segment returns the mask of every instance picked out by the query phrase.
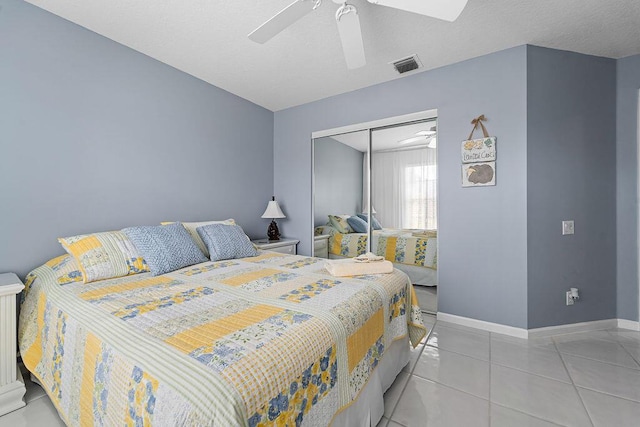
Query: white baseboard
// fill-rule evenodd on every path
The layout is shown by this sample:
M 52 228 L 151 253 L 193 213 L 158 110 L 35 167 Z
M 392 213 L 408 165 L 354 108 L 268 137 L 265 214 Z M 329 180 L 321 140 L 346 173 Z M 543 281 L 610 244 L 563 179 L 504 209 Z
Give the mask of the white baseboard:
M 606 319 L 603 320 L 584 322 L 545 327 L 529 329 L 528 332 L 530 338 L 537 338 L 570 333 L 593 331 L 614 328 L 618 326 L 618 319 Z
M 478 329 L 525 339 L 529 336 L 526 329 L 520 328 L 474 319 L 450 314 L 439 312 L 437 314 L 437 320 L 447 322 Z
M 634 330 L 635 331 L 640 331 L 640 322 L 623 319 L 617 319 L 617 326 L 618 328 Z
M 609 319 L 546 327 L 529 329 L 519 328 L 455 315 L 439 312 L 437 314 L 437 320 L 482 330 L 525 339 L 530 338 L 537 338 L 570 333 L 591 331 L 615 328 L 621 328 L 640 331 L 640 322 L 621 319 Z

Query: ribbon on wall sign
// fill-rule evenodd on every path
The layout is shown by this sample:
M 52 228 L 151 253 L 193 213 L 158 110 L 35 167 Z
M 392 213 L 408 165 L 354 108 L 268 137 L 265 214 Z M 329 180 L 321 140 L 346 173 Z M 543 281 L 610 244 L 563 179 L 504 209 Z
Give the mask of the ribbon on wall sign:
M 473 127 L 467 139 L 462 142 L 461 148 L 462 170 L 462 187 L 491 186 L 496 185 L 496 161 L 497 151 L 496 147 L 497 139 L 490 136 L 483 122 L 488 121 L 484 115 L 480 115 L 471 121 Z M 481 129 L 483 134 L 483 138 L 477 139 L 472 139 L 474 133 L 477 129 Z
M 477 130 L 479 125 L 481 127 L 483 134 L 485 138 L 489 138 L 489 136 L 488 132 L 486 128 L 482 122 L 487 120 L 484 115 L 481 115 L 476 118 L 474 118 L 471 122 L 474 126 L 471 131 L 467 140 L 472 140 L 473 135 L 476 130 Z

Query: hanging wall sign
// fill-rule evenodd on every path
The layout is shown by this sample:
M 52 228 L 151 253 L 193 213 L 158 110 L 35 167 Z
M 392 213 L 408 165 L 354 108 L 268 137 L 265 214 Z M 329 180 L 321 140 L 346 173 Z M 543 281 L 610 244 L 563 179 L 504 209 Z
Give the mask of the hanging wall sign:
M 495 162 L 489 162 L 485 163 L 468 163 L 462 165 L 462 187 L 483 186 L 490 186 L 495 185 L 495 180 L 496 176 L 495 169 Z
M 487 138 L 476 139 L 463 141 L 461 148 L 462 163 L 470 163 L 479 162 L 496 161 L 496 137 L 489 137 Z
M 462 178 L 462 187 L 485 186 L 489 186 L 496 185 L 496 166 L 497 150 L 496 145 L 497 141 L 496 137 L 490 137 L 487 130 L 482 122 L 486 120 L 483 114 L 471 121 L 474 126 L 467 140 L 461 142 Z M 479 126 L 482 130 L 484 137 L 479 139 L 473 139 L 473 134 Z

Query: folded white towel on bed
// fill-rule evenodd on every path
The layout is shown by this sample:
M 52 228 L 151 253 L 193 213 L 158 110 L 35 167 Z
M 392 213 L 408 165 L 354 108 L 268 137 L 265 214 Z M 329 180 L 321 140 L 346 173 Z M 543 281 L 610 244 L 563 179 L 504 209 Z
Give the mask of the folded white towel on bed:
M 387 260 L 383 260 L 372 262 L 358 262 L 351 259 L 341 259 L 339 260 L 332 260 L 326 261 L 325 266 L 328 272 L 334 276 L 342 277 L 343 276 L 351 276 L 371 274 L 376 274 L 389 273 L 393 272 L 393 264 Z
M 372 252 L 368 252 L 366 253 L 353 258 L 354 261 L 359 263 L 366 262 L 376 262 L 383 261 L 385 257 L 376 255 Z

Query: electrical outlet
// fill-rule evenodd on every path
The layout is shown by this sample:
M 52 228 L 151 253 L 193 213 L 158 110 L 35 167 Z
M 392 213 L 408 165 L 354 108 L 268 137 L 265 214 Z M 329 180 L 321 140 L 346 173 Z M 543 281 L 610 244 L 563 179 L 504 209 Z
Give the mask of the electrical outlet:
M 574 304 L 574 300 L 571 295 L 571 291 L 567 291 L 566 294 L 566 304 L 567 306 L 572 305 Z
M 574 233 L 574 221 L 572 220 L 564 220 L 566 221 L 562 221 L 562 234 L 565 235 L 573 235 Z

